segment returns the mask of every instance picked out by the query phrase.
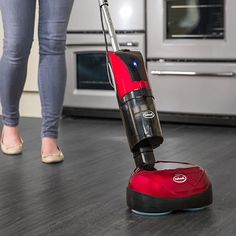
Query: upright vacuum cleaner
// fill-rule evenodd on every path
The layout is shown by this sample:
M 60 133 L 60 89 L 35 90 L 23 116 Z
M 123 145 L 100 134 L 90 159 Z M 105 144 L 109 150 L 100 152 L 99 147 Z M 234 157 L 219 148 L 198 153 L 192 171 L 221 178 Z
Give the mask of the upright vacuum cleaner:
M 155 102 L 148 79 L 147 73 L 142 55 L 139 51 L 121 50 L 120 48 L 108 9 L 108 0 L 98 0 L 100 8 L 102 25 L 106 44 L 106 49 L 108 72 L 115 90 L 122 118 L 129 144 L 136 166 L 130 178 L 127 189 L 127 204 L 131 211 L 138 214 L 147 215 L 163 215 L 178 210 L 198 210 L 204 208 L 212 203 L 212 186 L 204 169 L 199 166 L 189 163 L 166 161 L 156 161 L 154 155 L 153 150 L 162 144 L 163 138 L 158 115 L 154 104 Z M 103 19 L 105 19 L 113 50 L 113 52 L 108 51 L 106 33 L 104 28 Z

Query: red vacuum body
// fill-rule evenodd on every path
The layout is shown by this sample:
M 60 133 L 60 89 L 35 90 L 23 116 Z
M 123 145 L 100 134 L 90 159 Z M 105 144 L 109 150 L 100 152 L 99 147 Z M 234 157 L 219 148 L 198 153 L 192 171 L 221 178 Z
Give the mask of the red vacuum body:
M 132 152 L 136 164 L 136 168 L 130 178 L 127 190 L 127 202 L 128 206 L 133 212 L 148 215 L 160 215 L 172 212 L 178 210 L 195 210 L 204 208 L 212 203 L 212 187 L 205 170 L 198 166 L 189 163 L 160 161 L 156 161 L 153 153 L 153 149 L 157 148 L 163 141 L 161 128 L 157 112 L 155 108 L 154 101 L 143 59 L 140 52 L 124 50 L 125 51 L 109 52 L 109 58 L 116 87 L 117 97 L 130 148 Z

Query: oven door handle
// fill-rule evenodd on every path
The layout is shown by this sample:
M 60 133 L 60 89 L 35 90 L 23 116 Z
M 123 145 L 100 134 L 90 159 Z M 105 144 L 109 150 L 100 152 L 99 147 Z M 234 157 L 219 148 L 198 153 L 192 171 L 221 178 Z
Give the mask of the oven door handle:
M 134 47 L 138 47 L 139 45 L 139 43 L 137 42 L 133 42 L 129 41 L 131 42 L 127 42 L 121 43 L 123 42 L 119 43 L 121 47 L 122 46 Z
M 153 75 L 168 76 L 195 76 L 212 77 L 235 77 L 235 72 L 194 72 L 188 71 L 190 72 L 184 71 L 151 71 L 152 76 Z
M 73 46 L 76 47 L 81 47 L 96 46 L 105 46 L 105 43 L 69 43 L 65 45 L 71 47 Z M 127 47 L 137 47 L 139 46 L 139 42 L 127 41 L 128 42 L 123 42 L 119 43 L 120 46 Z M 112 46 L 111 43 L 108 43 L 108 46 Z

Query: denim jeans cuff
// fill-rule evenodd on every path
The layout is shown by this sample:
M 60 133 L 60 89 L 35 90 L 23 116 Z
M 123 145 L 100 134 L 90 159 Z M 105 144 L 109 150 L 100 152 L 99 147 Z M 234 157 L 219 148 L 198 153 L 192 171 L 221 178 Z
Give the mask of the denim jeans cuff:
M 7 126 L 10 127 L 17 127 L 19 123 L 19 120 L 15 120 L 13 121 L 7 120 L 3 118 L 2 120 L 2 124 Z
M 57 139 L 58 137 L 58 133 L 50 132 L 42 132 L 41 134 L 41 138 L 47 137 L 52 138 L 53 138 Z

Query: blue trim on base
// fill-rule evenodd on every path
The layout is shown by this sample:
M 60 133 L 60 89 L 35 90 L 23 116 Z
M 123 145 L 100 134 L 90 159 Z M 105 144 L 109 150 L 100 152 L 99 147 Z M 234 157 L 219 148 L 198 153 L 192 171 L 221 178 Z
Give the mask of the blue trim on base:
M 143 216 L 163 216 L 168 215 L 172 213 L 172 211 L 163 212 L 157 213 L 153 213 L 143 212 L 137 211 L 132 209 L 131 211 L 135 214 L 137 214 Z
M 183 211 L 195 212 L 200 211 L 201 211 L 207 208 L 207 206 L 203 206 L 205 207 L 196 208 L 192 208 L 184 209 Z
M 131 209 L 131 212 L 138 215 L 145 216 L 165 216 L 170 214 L 174 212 L 175 211 L 171 211 L 156 213 L 142 212 L 134 210 L 135 209 Z M 204 210 L 209 206 L 203 206 L 205 207 L 195 208 L 191 208 L 179 210 L 178 211 L 196 212 Z

